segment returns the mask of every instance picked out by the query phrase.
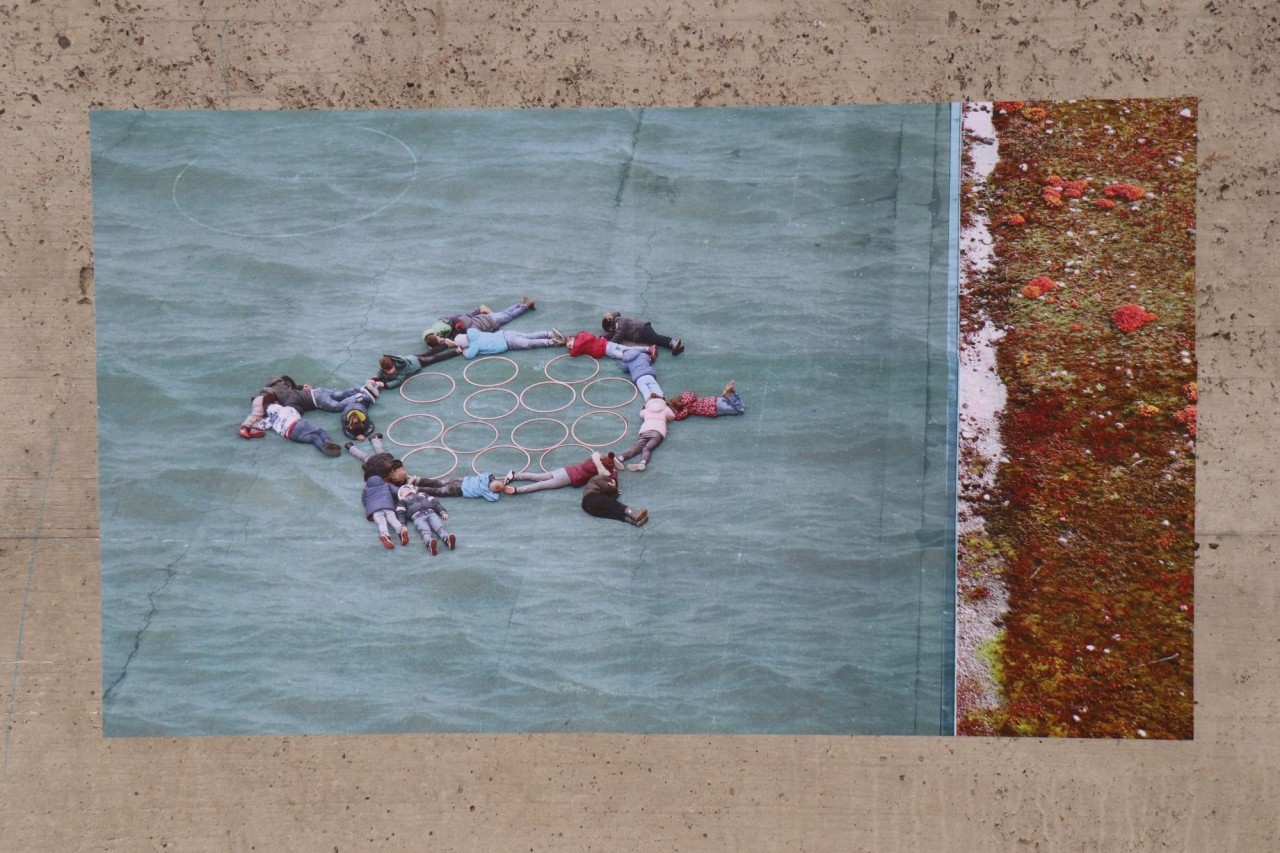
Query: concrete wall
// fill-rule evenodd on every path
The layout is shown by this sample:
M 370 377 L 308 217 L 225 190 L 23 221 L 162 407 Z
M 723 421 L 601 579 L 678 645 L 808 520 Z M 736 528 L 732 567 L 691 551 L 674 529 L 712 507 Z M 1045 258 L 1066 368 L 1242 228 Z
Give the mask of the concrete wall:
M 1259 850 L 1276 848 L 1278 657 L 1275 457 L 1266 439 L 1278 403 L 1273 286 L 1280 160 L 1280 77 L 1273 54 L 1280 32 L 1274 4 L 1100 0 L 997 2 L 691 0 L 673 5 L 495 0 L 427 5 L 401 0 L 74 2 L 0 4 L 0 429 L 0 659 L 4 663 L 0 784 L 2 850 L 959 850 Z M 88 109 L 248 109 L 871 103 L 1003 98 L 1153 97 L 1200 96 L 1199 345 L 1201 403 L 1196 740 L 1182 743 L 775 737 L 431 736 L 104 740 L 101 734 L 93 290 Z

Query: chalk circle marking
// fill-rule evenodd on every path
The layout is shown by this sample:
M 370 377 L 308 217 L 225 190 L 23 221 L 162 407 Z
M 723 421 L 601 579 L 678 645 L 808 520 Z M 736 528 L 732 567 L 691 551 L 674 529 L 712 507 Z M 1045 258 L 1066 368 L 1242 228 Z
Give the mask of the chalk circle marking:
M 424 413 L 415 413 L 402 416 L 394 420 L 387 428 L 384 433 L 387 440 L 400 447 L 421 447 L 441 439 L 445 431 L 445 426 L 443 420 L 434 414 Z M 439 431 L 429 439 L 418 442 L 403 442 L 396 439 L 392 434 L 392 430 L 400 423 L 415 418 L 426 418 L 434 420 L 439 425 Z
M 375 216 L 398 202 L 405 194 L 418 175 L 418 158 L 411 148 L 404 142 L 396 137 L 382 131 L 366 127 L 355 127 L 354 130 L 378 136 L 395 143 L 405 150 L 411 171 L 398 192 L 374 209 L 329 226 L 295 231 L 265 232 L 243 232 L 215 226 L 203 221 L 184 208 L 180 196 L 180 187 L 185 176 L 204 159 L 233 143 L 241 142 L 250 138 L 280 131 L 307 132 L 308 128 L 298 125 L 277 125 L 227 140 L 207 149 L 185 165 L 174 179 L 171 191 L 173 204 L 180 214 L 196 225 L 216 233 L 247 238 L 271 238 L 304 236 L 332 232 Z M 286 151 L 292 154 L 297 150 L 295 145 L 270 145 L 260 144 L 253 146 L 255 151 Z M 291 204 L 288 193 L 275 193 L 272 197 L 278 200 L 283 198 L 285 204 Z M 326 181 L 336 180 L 334 175 L 324 175 Z M 299 180 L 296 175 L 291 181 Z
M 596 449 L 609 446 L 618 442 L 626 436 L 628 426 L 627 419 L 617 412 L 610 410 L 595 410 L 579 416 L 572 424 L 570 432 L 575 442 L 591 449 Z M 589 417 L 612 416 L 622 422 L 622 431 L 618 437 L 602 443 L 591 443 L 584 440 L 577 433 L 579 425 Z
M 586 382 L 594 378 L 600 372 L 600 365 L 599 361 L 593 358 L 588 359 L 593 363 L 593 372 L 584 378 L 573 380 L 559 379 L 552 375 L 551 366 L 562 359 L 573 358 L 568 352 L 552 359 L 544 366 L 543 371 L 550 381 L 572 386 Z
M 405 463 L 412 455 L 421 451 L 441 451 L 449 454 L 452 459 L 452 465 L 446 470 L 438 474 L 424 475 L 436 479 L 442 479 L 448 477 L 456 470 L 458 463 L 458 454 L 454 451 L 446 446 L 440 445 L 424 445 L 412 449 L 401 458 L 401 462 Z
M 449 397 L 456 389 L 456 380 L 448 374 L 440 372 L 432 371 L 417 374 L 408 378 L 400 387 L 400 395 L 407 401 L 420 404 L 429 404 L 439 402 Z M 406 390 L 411 383 L 420 378 L 424 379 L 430 376 L 436 376 L 445 378 L 450 382 L 449 390 L 440 396 L 428 399 L 421 399 L 409 396 Z
M 570 384 L 553 380 L 547 380 L 534 383 L 523 390 L 519 396 L 519 404 L 530 411 L 541 414 L 560 412 L 568 408 L 577 398 L 577 391 Z M 568 390 L 570 394 L 568 402 L 557 408 L 541 409 L 530 405 L 525 399 L 525 395 L 538 386 L 554 386 Z
M 484 473 L 479 466 L 479 460 L 484 454 L 494 451 L 505 449 L 509 449 L 518 451 L 524 454 L 525 460 L 524 466 L 516 469 L 519 473 L 526 470 L 530 467 L 532 460 L 531 454 L 524 448 L 514 444 L 496 444 L 486 448 L 476 453 L 472 460 L 472 469 L 475 474 L 479 474 Z
M 455 453 L 478 453 L 488 449 L 498 442 L 499 432 L 497 427 L 487 421 L 477 420 L 470 420 L 457 423 L 447 427 L 439 438 L 441 445 Z M 493 437 L 487 444 L 475 449 L 467 450 L 450 447 L 447 442 L 449 434 L 454 430 L 469 425 L 477 425 L 487 427 L 493 431 Z
M 539 417 L 526 420 L 512 428 L 510 438 L 513 445 L 527 452 L 548 451 L 553 450 L 563 445 L 570 435 L 570 428 L 563 421 L 551 418 Z M 544 422 L 556 424 L 564 430 L 564 434 L 558 441 L 546 446 L 536 446 L 523 444 L 517 440 L 517 433 L 520 428 L 539 422 Z
M 478 390 L 469 395 L 463 402 L 462 409 L 465 414 L 478 421 L 493 421 L 506 417 L 517 411 L 520 406 L 520 396 L 508 389 L 499 387 L 486 387 Z M 484 416 L 474 413 L 468 408 L 473 400 L 482 394 L 500 393 L 510 395 L 514 401 L 512 407 L 508 411 L 495 415 Z
M 583 401 L 594 408 L 608 410 L 620 408 L 629 404 L 635 400 L 639 393 L 637 386 L 628 379 L 621 377 L 603 377 L 592 381 L 583 387 L 581 392 Z M 587 399 L 587 394 L 591 388 L 607 382 L 623 382 L 631 388 L 631 395 L 621 403 L 610 405 L 593 402 Z
M 519 373 L 519 367 L 513 360 L 504 356 L 487 356 L 475 360 L 463 369 L 463 379 L 478 388 L 496 388 L 514 380 Z M 469 371 L 481 364 L 491 363 L 498 361 L 505 362 L 510 365 L 513 371 L 511 375 L 502 381 L 491 383 L 482 383 L 470 378 Z

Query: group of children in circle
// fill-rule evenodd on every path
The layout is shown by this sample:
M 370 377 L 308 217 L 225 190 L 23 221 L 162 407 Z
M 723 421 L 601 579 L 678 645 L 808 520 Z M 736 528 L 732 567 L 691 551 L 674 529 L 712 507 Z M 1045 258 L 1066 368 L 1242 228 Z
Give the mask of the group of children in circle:
M 701 397 L 688 390 L 668 401 L 659 385 L 655 368 L 660 347 L 678 356 L 685 350 L 682 340 L 657 333 L 650 321 L 629 318 L 614 310 L 603 314 L 601 335 L 582 330 L 570 338 L 554 328 L 526 333 L 502 328 L 536 306 L 528 296 L 500 312 L 484 306 L 439 318 L 421 335 L 428 349 L 415 355 L 382 354 L 376 373 L 362 385 L 340 390 L 299 385 L 288 375 L 272 377 L 253 398 L 250 413 L 238 428 L 240 437 L 252 440 L 273 431 L 292 441 L 312 445 L 329 457 L 341 456 L 341 449 L 326 430 L 302 416 L 314 410 L 339 413 L 348 451 L 361 462 L 365 483 L 361 496 L 367 519 L 376 524 L 380 541 L 387 550 L 410 542 L 408 523 L 413 523 L 433 557 L 441 548 L 456 549 L 457 538 L 445 525 L 450 516 L 438 498 L 459 496 L 497 502 L 501 496 L 568 487 L 583 487 L 581 506 L 589 515 L 645 526 L 649 510 L 629 507 L 620 500 L 618 470 L 644 471 L 667 434 L 667 423 L 694 415 L 713 417 L 742 414 L 745 408 L 731 381 L 719 395 Z M 566 346 L 569 355 L 619 360 L 642 400 L 640 428 L 635 442 L 620 455 L 592 451 L 586 460 L 546 472 L 527 470 L 438 478 L 409 475 L 402 461 L 387 451 L 368 411 L 383 389 L 399 387 L 426 367 L 461 355 L 468 360 L 509 351 Z M 374 450 L 370 454 L 355 444 L 368 440 Z

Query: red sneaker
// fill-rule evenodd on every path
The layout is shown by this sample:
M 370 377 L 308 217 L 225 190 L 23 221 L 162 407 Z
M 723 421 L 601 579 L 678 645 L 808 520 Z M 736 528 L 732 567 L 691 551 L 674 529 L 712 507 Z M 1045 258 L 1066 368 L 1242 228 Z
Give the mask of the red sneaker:
M 456 546 L 456 536 L 453 534 L 449 534 L 447 542 L 449 550 L 455 550 Z
M 380 540 L 384 547 L 388 549 L 393 549 L 394 545 L 392 541 L 389 536 L 384 534 L 380 536 Z
M 428 541 L 427 546 L 432 556 L 436 556 L 438 553 L 438 544 L 436 539 L 433 538 Z
M 401 544 L 404 545 L 409 545 L 409 534 L 407 528 L 401 528 L 400 534 Z

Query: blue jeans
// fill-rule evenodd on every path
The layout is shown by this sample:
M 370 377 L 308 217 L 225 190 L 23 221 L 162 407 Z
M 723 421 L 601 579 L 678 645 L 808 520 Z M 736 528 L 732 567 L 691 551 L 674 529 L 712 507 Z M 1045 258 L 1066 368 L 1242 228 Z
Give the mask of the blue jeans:
M 478 314 L 472 317 L 472 326 L 482 331 L 495 331 L 525 313 L 529 309 L 522 303 L 518 303 L 502 310 L 488 314 Z
M 717 416 L 740 415 L 744 413 L 744 406 L 738 394 L 735 392 L 725 397 L 718 397 L 716 403 Z
M 412 522 L 427 543 L 434 536 L 442 541 L 447 541 L 450 532 L 445 528 L 443 521 L 436 512 L 422 512 L 413 516 Z
M 330 412 L 342 412 L 346 401 L 351 397 L 361 393 L 361 389 L 357 387 L 340 390 L 312 387 L 310 393 L 318 409 Z
M 513 331 L 504 331 L 503 334 L 510 350 L 520 350 L 556 346 L 551 336 L 551 331 L 528 333 Z
M 314 445 L 318 449 L 322 450 L 330 441 L 330 436 L 325 430 L 304 419 L 300 419 L 294 425 L 287 437 L 292 441 Z

